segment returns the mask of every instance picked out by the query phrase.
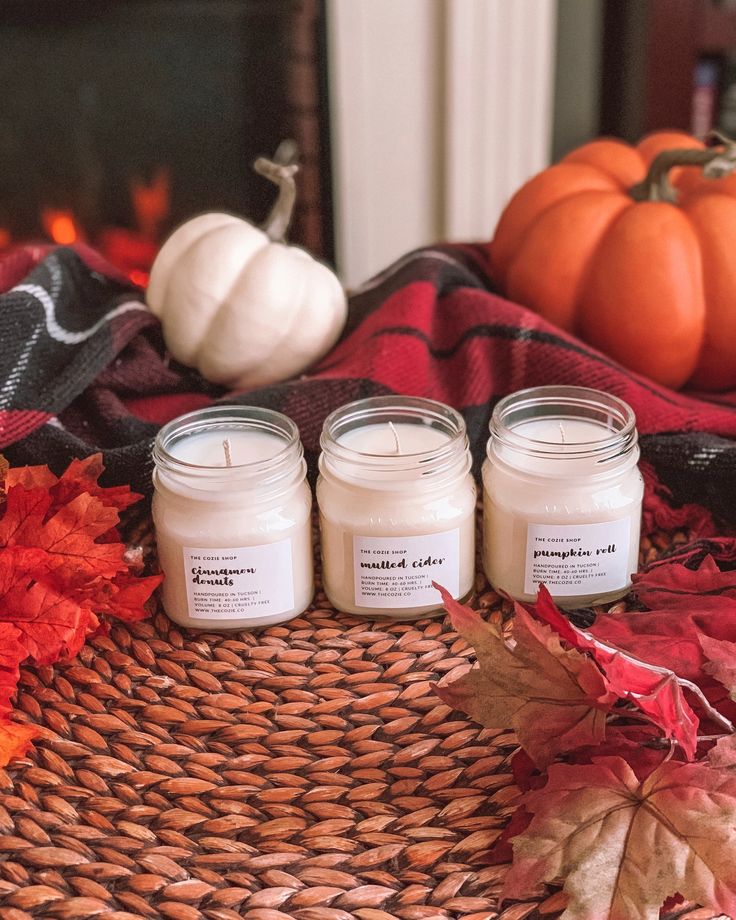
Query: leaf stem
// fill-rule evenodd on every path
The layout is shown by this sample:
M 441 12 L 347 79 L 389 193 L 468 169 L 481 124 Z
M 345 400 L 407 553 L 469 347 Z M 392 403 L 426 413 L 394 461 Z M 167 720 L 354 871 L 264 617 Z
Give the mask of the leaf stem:
M 676 679 L 680 682 L 681 686 L 689 690 L 696 696 L 706 714 L 715 722 L 721 726 L 727 733 L 732 733 L 736 730 L 732 722 L 711 705 L 698 685 L 690 681 L 675 675 Z
M 621 709 L 610 712 L 607 720 L 609 724 L 618 720 L 633 720 L 645 723 L 657 727 L 655 722 L 648 716 L 644 713 L 633 708 L 633 705 L 631 709 Z

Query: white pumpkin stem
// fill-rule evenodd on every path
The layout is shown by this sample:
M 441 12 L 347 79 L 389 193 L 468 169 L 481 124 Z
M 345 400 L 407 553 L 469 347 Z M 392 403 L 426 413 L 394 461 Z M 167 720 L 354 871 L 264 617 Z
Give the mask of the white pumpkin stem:
M 296 186 L 294 178 L 299 168 L 298 164 L 291 164 L 285 165 L 274 162 L 264 157 L 259 157 L 254 164 L 254 170 L 276 184 L 279 190 L 278 197 L 268 217 L 263 226 L 264 231 L 272 241 L 283 242 L 292 218 L 296 197 Z

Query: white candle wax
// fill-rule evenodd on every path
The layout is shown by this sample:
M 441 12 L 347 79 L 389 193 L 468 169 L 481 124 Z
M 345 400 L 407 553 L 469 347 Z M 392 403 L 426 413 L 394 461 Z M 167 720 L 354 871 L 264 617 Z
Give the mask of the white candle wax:
M 285 448 L 284 440 L 271 432 L 254 429 L 244 430 L 235 428 L 230 430 L 207 431 L 199 434 L 192 435 L 177 442 L 171 447 L 171 454 L 177 459 L 196 466 L 214 467 L 219 468 L 257 462 L 272 459 Z M 227 462 L 225 442 L 227 442 L 231 461 Z
M 516 424 L 513 429 L 515 433 L 532 440 L 538 440 L 546 446 L 587 443 L 601 441 L 610 436 L 611 428 L 594 420 L 574 418 L 540 418 Z
M 568 476 L 589 473 L 593 464 L 589 457 L 578 458 L 569 454 L 570 449 L 576 450 L 574 445 L 594 444 L 610 437 L 611 429 L 594 421 L 582 419 L 558 419 L 544 418 L 523 422 L 513 427 L 513 433 L 537 444 L 538 449 L 544 452 L 543 457 L 510 449 L 503 445 L 498 446 L 498 452 L 518 468 L 526 471 L 543 473 L 550 470 L 557 462 L 557 468 Z M 559 455 L 559 460 L 555 460 L 555 455 Z M 565 466 L 559 467 L 560 461 Z
M 339 436 L 338 443 L 357 452 L 385 456 L 420 453 L 436 449 L 449 441 L 449 435 L 427 425 L 397 422 L 395 423 L 371 424 L 347 432 Z
M 403 406 L 401 396 L 366 401 L 365 424 L 341 431 L 338 420 L 334 437 L 326 421 L 317 493 L 320 515 L 324 588 L 333 605 L 344 611 L 409 620 L 441 609 L 432 581 L 443 584 L 456 597 L 465 597 L 472 591 L 474 576 L 474 521 L 475 495 L 462 419 L 456 415 L 457 430 L 445 430 L 422 422 L 422 409 L 439 405 L 423 400 L 408 400 L 417 413 L 417 422 L 401 421 L 400 413 L 394 420 L 374 422 L 370 408 L 377 406 L 388 418 L 391 406 Z M 360 412 L 360 402 L 344 410 L 349 413 Z
M 154 454 L 157 463 L 153 512 L 159 559 L 165 577 L 161 594 L 166 611 L 176 622 L 191 627 L 213 629 L 251 628 L 285 621 L 308 607 L 313 594 L 313 574 L 311 528 L 311 493 L 305 479 L 304 461 L 293 423 L 278 413 L 244 407 L 222 407 L 189 414 L 162 429 Z
M 559 414 L 504 424 L 495 413 L 484 472 L 484 567 L 492 585 L 518 599 L 533 601 L 541 581 L 562 606 L 579 607 L 620 596 L 630 587 L 631 575 L 637 568 L 643 484 L 636 465 L 638 454 L 634 432 L 633 441 L 619 432 L 621 421 L 597 412 L 593 418 L 566 416 L 563 398 Z M 542 388 L 538 392 L 559 389 L 580 399 L 594 392 L 580 388 Z M 600 393 L 588 399 L 611 398 Z

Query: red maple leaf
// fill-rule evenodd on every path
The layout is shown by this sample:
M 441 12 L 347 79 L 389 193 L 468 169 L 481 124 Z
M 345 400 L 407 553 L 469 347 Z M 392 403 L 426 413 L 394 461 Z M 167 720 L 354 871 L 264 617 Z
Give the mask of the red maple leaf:
M 99 500 L 102 504 L 120 511 L 139 501 L 143 496 L 132 491 L 128 485 L 102 486 L 97 482 L 104 470 L 101 454 L 97 453 L 82 460 L 74 459 L 59 479 L 58 483 L 51 489 L 55 504 L 65 504 L 82 494 L 88 494 Z
M 153 592 L 163 580 L 163 575 L 155 575 L 144 577 L 138 577 L 126 572 L 110 580 L 99 581 L 93 586 L 85 603 L 97 614 L 105 614 L 129 622 L 137 621 L 145 618 L 148 614 L 145 606 Z
M 51 506 L 51 498 L 48 492 L 41 488 L 26 489 L 23 485 L 7 487 L 6 500 L 3 506 L 3 516 L 0 522 L 0 547 L 17 545 L 35 547 L 35 533 L 43 522 Z
M 681 677 L 697 683 L 707 690 L 710 672 L 703 667 L 705 660 L 701 640 L 703 636 L 719 640 L 736 641 L 736 571 L 721 572 L 711 557 L 706 557 L 698 569 L 692 570 L 678 564 L 663 565 L 635 578 L 636 591 L 641 601 L 654 609 L 644 612 L 626 612 L 601 615 L 589 631 L 597 638 L 623 649 L 652 664 L 668 667 Z
M 6 468 L 4 475 L 5 487 L 6 491 L 18 484 L 28 491 L 35 489 L 49 491 L 58 481 L 58 477 L 45 465 Z
M 10 701 L 15 692 L 19 676 L 19 666 L 28 654 L 21 632 L 13 623 L 5 622 L 0 622 L 0 717 L 11 709 Z
M 578 629 L 559 610 L 545 587 L 540 585 L 537 603 L 531 607 L 535 615 L 548 624 L 573 647 L 590 653 L 603 670 L 613 691 L 622 699 L 628 701 L 644 713 L 670 737 L 679 743 L 689 758 L 694 757 L 697 746 L 698 719 L 684 696 L 683 689 L 684 685 L 697 695 L 700 703 L 711 714 L 711 708 L 697 685 L 687 683 L 668 668 L 649 663 L 611 643 L 597 638 L 589 631 Z
M 92 632 L 98 627 L 98 620 L 91 610 L 71 594 L 57 590 L 44 581 L 38 581 L 28 585 L 19 584 L 13 587 L 0 598 L 0 609 L 3 620 L 13 624 L 19 631 L 28 656 L 37 664 L 48 664 L 77 654 L 83 645 L 88 633 Z
M 88 494 L 81 494 L 62 507 L 31 535 L 34 542 L 50 554 L 52 572 L 65 586 L 85 584 L 97 577 L 112 578 L 128 569 L 124 560 L 125 546 L 118 542 L 97 542 L 97 538 L 108 532 L 118 521 L 117 511 Z
M 718 605 L 720 599 L 726 598 L 736 604 L 736 570 L 728 571 L 721 571 L 711 556 L 706 556 L 697 569 L 691 569 L 682 564 L 674 563 L 657 566 L 647 571 L 633 576 L 634 592 L 639 598 L 641 602 L 651 609 L 664 608 L 671 610 L 692 608 L 693 597 L 697 596 L 700 606 L 709 607 L 713 604 Z

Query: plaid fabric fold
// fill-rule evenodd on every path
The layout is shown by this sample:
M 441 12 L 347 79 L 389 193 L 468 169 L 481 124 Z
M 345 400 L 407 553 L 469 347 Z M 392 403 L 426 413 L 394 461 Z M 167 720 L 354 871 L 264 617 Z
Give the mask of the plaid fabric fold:
M 446 245 L 411 252 L 351 295 L 348 326 L 340 342 L 308 375 L 281 384 L 239 393 L 227 392 L 167 358 L 158 323 L 146 310 L 139 293 L 89 250 L 27 248 L 15 251 L 0 262 L 2 345 L 0 352 L 0 448 L 12 463 L 44 463 L 62 469 L 72 457 L 103 450 L 109 482 L 128 482 L 141 491 L 150 492 L 151 443 L 159 426 L 176 415 L 217 401 L 273 407 L 292 417 L 299 424 L 312 474 L 315 468 L 321 424 L 328 413 L 345 402 L 371 395 L 399 393 L 431 397 L 457 407 L 466 418 L 477 474 L 484 456 L 489 416 L 498 399 L 514 390 L 544 384 L 588 385 L 614 394 L 629 402 L 636 412 L 648 481 L 652 527 L 671 520 L 685 527 L 690 516 L 668 518 L 665 510 L 691 501 L 706 507 L 726 528 L 736 523 L 736 394 L 703 395 L 673 392 L 633 373 L 529 311 L 500 297 L 494 290 L 484 247 L 469 245 Z

